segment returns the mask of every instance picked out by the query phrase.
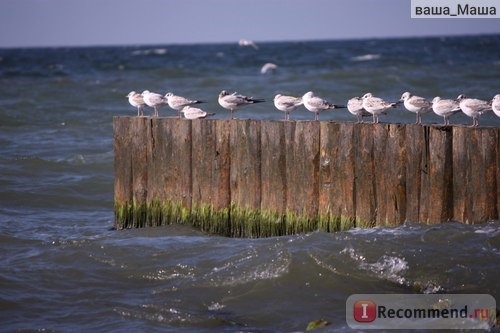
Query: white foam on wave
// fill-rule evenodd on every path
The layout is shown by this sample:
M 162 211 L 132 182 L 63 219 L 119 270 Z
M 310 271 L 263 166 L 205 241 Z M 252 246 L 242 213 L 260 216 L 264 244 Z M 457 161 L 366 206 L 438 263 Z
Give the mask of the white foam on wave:
M 366 54 L 362 55 L 351 57 L 351 60 L 354 61 L 367 61 L 376 60 L 381 58 L 381 55 L 379 54 Z
M 131 52 L 131 54 L 135 56 L 142 55 L 164 55 L 168 53 L 168 49 L 164 48 L 150 48 L 152 49 L 136 50 Z
M 407 271 L 409 268 L 408 262 L 402 257 L 383 255 L 374 263 L 369 263 L 364 255 L 360 254 L 351 247 L 349 247 L 342 250 L 341 253 L 350 255 L 348 256 L 359 264 L 359 268 L 372 272 L 378 277 L 386 280 L 400 284 L 407 284 L 407 281 L 401 274 Z

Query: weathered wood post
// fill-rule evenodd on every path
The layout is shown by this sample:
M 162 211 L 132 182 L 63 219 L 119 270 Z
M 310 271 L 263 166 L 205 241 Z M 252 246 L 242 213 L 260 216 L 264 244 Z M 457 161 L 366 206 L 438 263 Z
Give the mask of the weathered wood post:
M 500 140 L 497 128 L 480 128 L 391 124 L 362 124 L 307 121 L 191 120 L 172 118 L 114 117 L 115 180 L 115 225 L 117 229 L 163 225 L 171 223 L 191 223 L 202 230 L 219 235 L 241 237 L 260 237 L 289 234 L 317 230 L 334 231 L 357 227 L 399 225 L 407 221 L 434 223 L 452 221 L 479 223 L 498 218 L 500 183 Z

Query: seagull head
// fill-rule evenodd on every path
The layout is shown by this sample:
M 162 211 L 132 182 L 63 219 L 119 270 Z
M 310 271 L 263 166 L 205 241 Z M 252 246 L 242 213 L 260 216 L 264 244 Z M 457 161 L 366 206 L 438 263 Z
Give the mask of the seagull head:
M 219 95 L 219 99 L 221 97 L 227 96 L 228 95 L 227 91 L 223 90 L 222 90 Z
M 464 94 L 460 94 L 457 98 L 456 100 L 459 101 L 463 100 L 467 98 Z
M 410 96 L 412 96 L 410 92 L 406 92 L 402 94 L 400 101 L 405 101 L 410 98 L 412 97 Z
M 438 96 L 437 96 L 433 98 L 432 103 L 436 103 L 440 101 L 442 99 Z
M 362 98 L 365 99 L 373 97 L 372 93 L 369 92 L 365 94 Z
M 126 96 L 124 97 L 130 97 L 136 94 L 138 94 L 134 91 L 130 91 L 132 92 L 128 92 L 130 93 Z

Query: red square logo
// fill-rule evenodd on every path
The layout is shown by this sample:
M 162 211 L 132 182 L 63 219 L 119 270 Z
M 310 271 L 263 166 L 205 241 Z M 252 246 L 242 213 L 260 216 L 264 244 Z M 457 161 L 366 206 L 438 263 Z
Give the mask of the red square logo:
M 354 304 L 354 318 L 357 322 L 366 323 L 373 322 L 376 318 L 376 305 L 373 301 L 367 300 L 359 300 L 361 301 L 356 301 Z

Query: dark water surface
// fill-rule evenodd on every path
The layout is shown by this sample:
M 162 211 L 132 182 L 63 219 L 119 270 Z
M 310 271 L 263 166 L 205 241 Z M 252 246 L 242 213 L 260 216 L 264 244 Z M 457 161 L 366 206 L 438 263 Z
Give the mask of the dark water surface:
M 423 96 L 453 98 L 462 93 L 487 100 L 500 92 L 500 35 L 496 36 L 260 44 L 259 51 L 231 44 L 211 45 L 93 48 L 0 49 L 0 265 L 0 331 L 49 331 L 276 332 L 304 331 L 308 322 L 321 318 L 332 323 L 323 331 L 350 331 L 345 322 L 345 301 L 352 293 L 488 293 L 496 297 L 499 293 L 498 273 L 500 268 L 500 223 L 496 221 L 474 226 L 451 223 L 429 226 L 411 222 L 396 228 L 359 229 L 333 234 L 319 232 L 269 239 L 232 239 L 205 235 L 186 226 L 117 231 L 113 230 L 113 167 L 112 116 L 136 114 L 124 96 L 131 90 L 172 91 L 177 94 L 207 101 L 202 107 L 222 118 L 229 116 L 217 103 L 217 94 L 224 89 L 271 100 L 276 93 L 300 95 L 311 90 L 337 104 L 345 104 L 348 98 L 369 92 L 395 101 L 407 90 Z M 244 108 L 236 116 L 260 119 L 282 119 L 270 102 Z M 399 108 L 380 118 L 382 122 L 414 122 L 414 115 Z M 344 110 L 321 114 L 321 120 L 354 121 L 354 117 Z M 280 66 L 273 75 L 260 75 L 260 66 L 271 61 Z M 481 125 L 500 126 L 500 120 L 492 112 L 481 118 Z M 291 119 L 313 119 L 304 108 L 294 111 Z M 471 120 L 461 113 L 451 118 L 453 124 L 471 124 Z M 425 123 L 441 123 L 441 118 L 429 113 L 423 117 Z M 166 108 L 159 110 L 162 116 L 174 116 L 175 112 Z

